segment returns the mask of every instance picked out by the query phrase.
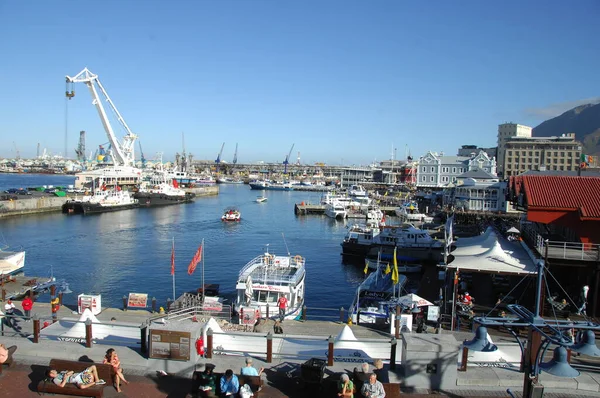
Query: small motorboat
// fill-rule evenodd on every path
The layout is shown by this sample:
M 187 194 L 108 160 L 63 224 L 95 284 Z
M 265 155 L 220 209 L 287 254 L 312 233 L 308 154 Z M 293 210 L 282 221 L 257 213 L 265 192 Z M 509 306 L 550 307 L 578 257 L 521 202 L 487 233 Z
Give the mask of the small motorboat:
M 232 208 L 227 208 L 221 218 L 221 220 L 225 222 L 229 222 L 233 221 L 233 222 L 242 220 L 241 219 L 241 214 L 238 209 Z
M 256 200 L 257 203 L 262 203 L 267 201 L 267 197 L 262 196 L 258 196 Z

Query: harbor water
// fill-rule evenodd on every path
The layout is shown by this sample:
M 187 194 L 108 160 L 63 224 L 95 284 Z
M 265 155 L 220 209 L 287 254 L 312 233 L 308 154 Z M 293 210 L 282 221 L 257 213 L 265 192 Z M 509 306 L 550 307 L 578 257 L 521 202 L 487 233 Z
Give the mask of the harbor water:
M 121 307 L 123 296 L 131 292 L 146 293 L 163 305 L 172 296 L 171 253 L 173 238 L 175 243 L 175 274 L 176 296 L 201 286 L 202 263 L 190 277 L 187 272 L 188 265 L 201 242 L 205 242 L 203 256 L 206 283 L 218 283 L 223 296 L 232 299 L 235 294 L 235 283 L 239 271 L 247 262 L 268 249 L 270 253 L 300 255 L 306 258 L 307 278 L 305 297 L 307 307 L 349 308 L 357 287 L 364 278 L 362 266 L 343 265 L 340 245 L 346 233 L 346 223 L 334 221 L 323 215 L 294 216 L 294 203 L 320 201 L 320 193 L 285 191 L 256 191 L 243 184 L 219 185 L 220 191 L 216 196 L 198 198 L 194 203 L 156 208 L 142 208 L 87 216 L 53 213 L 0 219 L 0 239 L 14 250 L 22 247 L 26 252 L 25 275 L 44 277 L 52 275 L 68 281 L 74 293 L 64 296 L 64 304 L 75 304 L 79 293 L 101 294 L 103 306 Z M 5 174 L 0 176 L 0 189 L 73 184 L 74 176 Z M 240 223 L 224 223 L 220 219 L 224 209 L 234 205 L 241 211 L 242 219 Z M 269 200 L 264 203 L 256 203 L 255 199 L 263 193 Z

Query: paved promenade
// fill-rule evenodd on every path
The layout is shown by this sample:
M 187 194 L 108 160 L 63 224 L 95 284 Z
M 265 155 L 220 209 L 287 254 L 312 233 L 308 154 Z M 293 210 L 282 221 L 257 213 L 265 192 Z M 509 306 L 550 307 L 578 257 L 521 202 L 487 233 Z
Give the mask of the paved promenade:
M 5 368 L 0 380 L 0 397 L 37 397 L 36 386 L 42 378 L 47 365 L 52 358 L 100 362 L 110 345 L 96 344 L 90 348 L 78 343 L 56 341 L 43 339 L 37 344 L 22 336 L 30 336 L 32 322 L 20 321 L 17 325 L 18 336 L 7 336 L 12 329 L 5 328 L 5 336 L 0 338 L 0 342 L 8 346 L 15 345 L 19 347 L 14 357 L 17 365 L 10 368 Z M 151 361 L 136 348 L 118 346 L 117 350 L 127 377 L 131 383 L 122 387 L 124 391 L 118 395 L 112 386 L 106 386 L 106 396 L 146 397 L 185 397 L 191 389 L 191 376 L 196 364 L 192 362 L 167 361 L 167 366 L 158 369 L 159 362 Z M 300 377 L 300 365 L 305 361 L 300 359 L 274 358 L 272 363 L 265 363 L 263 356 L 256 356 L 254 366 L 265 368 L 265 385 L 261 396 L 276 398 L 283 397 L 335 397 L 335 384 L 341 373 L 351 373 L 356 363 L 336 362 L 332 367 L 327 367 L 321 390 L 317 392 L 304 389 Z M 459 372 L 454 387 L 434 394 L 455 397 L 482 397 L 486 396 L 507 397 L 506 388 L 508 387 L 519 396 L 522 389 L 523 374 L 509 368 L 469 367 L 467 372 Z M 541 375 L 541 382 L 546 388 L 546 397 L 580 397 L 599 396 L 600 374 L 584 372 L 578 379 L 558 379 L 545 374 Z M 301 322 L 285 321 L 285 333 L 323 336 L 336 335 L 343 325 L 335 322 Z M 104 323 L 116 317 L 116 322 L 141 323 L 151 315 L 146 311 L 123 311 L 116 309 L 106 309 L 97 318 Z M 400 363 L 395 371 L 390 371 L 390 382 L 401 384 L 403 395 L 416 397 L 432 394 L 427 383 L 407 386 L 403 379 Z M 216 365 L 215 372 L 224 372 L 228 367 L 238 372 L 243 363 L 243 358 L 239 356 L 218 355 L 209 360 L 200 359 L 198 363 L 210 362 Z M 353 325 L 352 330 L 357 338 L 390 338 L 384 333 Z M 78 318 L 64 306 L 59 315 L 63 317 Z M 37 302 L 34 311 L 46 315 L 45 304 Z M 472 335 L 465 333 L 454 333 L 454 337 L 458 342 Z M 158 376 L 158 370 L 166 371 L 167 376 Z M 495 342 L 510 341 L 499 337 Z

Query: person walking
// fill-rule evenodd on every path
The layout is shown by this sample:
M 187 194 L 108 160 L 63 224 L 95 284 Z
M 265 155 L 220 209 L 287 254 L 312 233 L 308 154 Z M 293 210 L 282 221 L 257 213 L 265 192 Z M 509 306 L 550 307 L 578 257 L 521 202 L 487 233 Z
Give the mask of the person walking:
M 12 318 L 14 314 L 15 306 L 11 299 L 8 299 L 4 307 L 5 317 L 5 322 L 7 326 L 13 326 L 15 323 L 13 319 Z
M 279 309 L 279 313 L 280 321 L 283 322 L 288 301 L 284 294 L 282 294 L 279 298 L 277 302 L 278 307 Z
M 589 289 L 589 285 L 584 285 L 580 293 L 580 307 L 578 308 L 577 315 L 587 315 L 586 311 L 587 305 L 587 298 Z
M 26 318 L 27 323 L 31 318 L 31 311 L 33 306 L 33 302 L 30 296 L 26 296 L 22 302 L 21 304 Z

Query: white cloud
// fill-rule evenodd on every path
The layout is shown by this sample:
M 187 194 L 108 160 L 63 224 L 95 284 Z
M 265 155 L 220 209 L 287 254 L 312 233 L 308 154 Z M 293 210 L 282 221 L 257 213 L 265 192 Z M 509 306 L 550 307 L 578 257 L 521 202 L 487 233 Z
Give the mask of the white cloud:
M 523 112 L 530 117 L 543 118 L 547 119 L 555 117 L 560 115 L 565 112 L 578 106 L 586 104 L 595 104 L 600 103 L 600 97 L 592 97 L 592 98 L 570 101 L 552 104 L 539 108 L 528 108 Z

